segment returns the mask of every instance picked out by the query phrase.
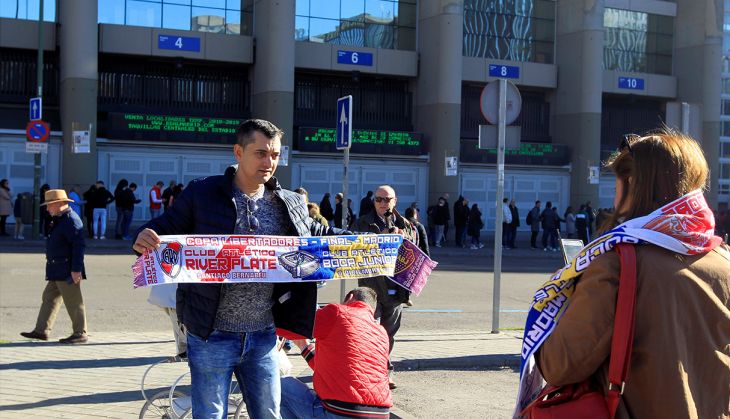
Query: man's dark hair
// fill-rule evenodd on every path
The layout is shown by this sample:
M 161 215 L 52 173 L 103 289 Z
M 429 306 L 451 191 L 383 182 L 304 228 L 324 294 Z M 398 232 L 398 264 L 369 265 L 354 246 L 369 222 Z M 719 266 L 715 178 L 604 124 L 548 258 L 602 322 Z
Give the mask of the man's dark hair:
M 415 218 L 415 209 L 412 207 L 408 207 L 405 211 L 405 217 L 410 218 Z
M 346 295 L 345 300 L 349 299 L 351 294 L 356 301 L 361 301 L 366 303 L 370 305 L 373 309 L 375 311 L 377 303 L 377 295 L 373 289 L 366 287 L 357 287 L 352 290 Z
M 134 183 L 131 183 L 129 186 L 130 189 L 136 189 L 137 187 L 138 186 Z
M 366 195 L 368 199 L 369 198 L 373 196 L 373 191 L 368 191 Z
M 586 205 L 585 204 L 581 204 L 579 210 L 584 210 L 586 209 Z
M 162 181 L 158 181 L 156 184 L 156 185 L 163 186 L 164 186 L 164 182 Z
M 284 132 L 270 122 L 262 119 L 251 119 L 244 122 L 239 128 L 237 132 L 237 144 L 245 149 L 246 146 L 254 142 L 254 132 L 258 131 L 260 132 L 270 139 L 277 137 L 281 138 L 284 134 Z
M 534 202 L 536 203 L 534 204 L 537 204 L 542 203 L 540 202 L 542 201 L 538 200 Z
M 101 180 L 99 180 L 95 183 L 104 185 L 104 182 Z
M 549 201 L 547 202 L 546 203 L 546 209 L 548 209 L 552 207 L 552 203 Z
M 510 200 L 508 198 L 504 198 L 503 201 L 503 203 L 506 203 Z
M 176 186 L 177 184 L 178 183 L 174 180 L 171 180 L 170 182 L 170 186 L 174 186 L 172 185 Z

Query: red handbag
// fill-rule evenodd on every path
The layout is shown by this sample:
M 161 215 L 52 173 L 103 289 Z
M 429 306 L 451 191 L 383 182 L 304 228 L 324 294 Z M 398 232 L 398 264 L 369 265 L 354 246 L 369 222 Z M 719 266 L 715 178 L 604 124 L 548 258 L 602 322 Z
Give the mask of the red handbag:
M 526 419 L 613 419 L 615 415 L 628 373 L 633 341 L 636 306 L 636 289 L 637 285 L 635 252 L 633 245 L 621 243 L 615 247 L 621 261 L 621 269 L 610 361 L 609 374 L 610 389 L 608 397 L 604 397 L 600 386 L 592 386 L 589 378 L 580 383 L 557 387 L 548 385 L 532 403 L 523 410 L 522 417 Z

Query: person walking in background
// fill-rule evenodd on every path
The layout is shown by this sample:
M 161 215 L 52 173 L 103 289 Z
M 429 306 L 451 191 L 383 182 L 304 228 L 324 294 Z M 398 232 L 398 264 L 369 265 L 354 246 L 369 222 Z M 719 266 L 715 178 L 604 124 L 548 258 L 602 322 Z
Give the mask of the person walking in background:
M 342 202 L 344 197 L 342 193 L 338 193 L 335 197 L 335 204 L 334 221 L 334 226 L 337 228 L 342 228 L 342 224 L 343 210 Z
M 556 251 L 558 246 L 554 243 L 557 233 L 557 215 L 552 207 L 552 203 L 548 201 L 544 210 L 540 216 L 540 220 L 542 223 L 543 233 L 542 240 L 543 250 L 545 251 L 549 250 Z
M 177 184 L 176 180 L 170 180 L 169 187 L 165 189 L 162 193 L 162 201 L 165 213 L 174 200 L 170 198 L 176 194 Z
M 6 231 L 6 221 L 8 217 L 13 213 L 12 200 L 14 195 L 10 190 L 9 183 L 8 179 L 2 179 L 0 182 L 0 236 L 10 236 Z
M 26 194 L 18 194 L 14 204 L 13 213 L 15 222 L 14 239 L 24 240 L 24 224 L 22 218 L 22 208 L 24 200 L 28 200 L 32 203 L 32 197 L 28 198 Z
M 83 233 L 83 225 L 79 216 L 71 210 L 68 204 L 71 200 L 67 198 L 65 190 L 50 190 L 45 194 L 43 206 L 47 206 L 49 212 L 55 221 L 46 245 L 46 278 L 48 282 L 42 295 L 42 303 L 35 328 L 30 332 L 22 332 L 21 336 L 32 339 L 48 340 L 62 301 L 72 321 L 73 331 L 71 336 L 58 340 L 64 344 L 73 344 L 84 343 L 88 341 L 85 307 L 80 287 L 80 281 L 86 278 L 84 263 L 84 253 L 86 246 Z
M 414 208 L 415 212 L 415 217 L 413 217 L 421 223 L 420 210 L 417 202 L 412 202 L 411 204 L 411 208 Z
M 432 217 L 435 228 L 435 246 L 441 248 L 441 242 L 445 233 L 445 228 L 448 221 L 448 209 L 443 198 L 440 198 L 437 205 L 435 206 L 431 215 Z
M 559 214 L 558 207 L 554 206 L 553 210 L 555 214 L 556 222 L 556 234 L 555 238 L 556 248 L 559 243 L 558 242 L 558 237 L 560 236 L 560 232 L 562 231 L 561 227 L 561 223 L 565 223 L 565 219 L 560 217 Z
M 137 186 L 135 183 L 131 183 L 128 188 L 122 191 L 118 200 L 118 205 L 122 206 L 123 212 L 124 222 L 122 230 L 122 236 L 124 240 L 132 240 L 132 238 L 129 234 L 130 228 L 134 215 L 134 205 L 143 201 L 136 198 L 135 193 Z
M 75 184 L 72 189 L 68 197 L 74 202 L 69 202 L 69 205 L 74 212 L 81 217 L 83 216 L 82 208 L 85 202 L 82 199 L 80 195 L 81 191 L 81 185 Z
M 465 247 L 465 239 L 469 212 L 468 201 L 461 194 L 454 205 L 454 224 L 456 232 L 455 237 L 456 247 Z
M 430 257 L 430 252 L 428 240 L 428 235 L 425 226 L 416 219 L 415 216 L 416 210 L 412 207 L 408 207 L 405 212 L 405 219 L 410 222 L 413 226 L 417 234 L 417 243 L 415 243 L 426 255 Z
M 589 243 L 589 234 L 588 223 L 589 217 L 584 204 L 580 204 L 579 211 L 576 217 L 575 225 L 576 227 L 576 232 L 579 239 L 583 241 L 584 246 Z
M 107 205 L 116 200 L 115 197 L 107 190 L 105 189 L 103 181 L 99 180 L 96 185 L 96 189 L 93 195 L 91 204 L 93 209 L 93 227 L 94 239 L 106 239 L 105 235 L 107 218 Z
M 84 204 L 84 215 L 87 221 L 87 229 L 89 233 L 89 238 L 93 237 L 94 233 L 93 226 L 93 205 L 92 207 L 93 196 L 96 190 L 96 185 L 92 184 L 88 190 L 83 194 Z M 43 195 L 40 197 L 43 198 Z
M 597 215 L 595 211 L 592 207 L 592 201 L 587 201 L 585 210 L 588 216 L 588 232 L 589 230 L 588 236 L 589 240 L 593 235 L 594 229 L 595 226 L 596 216 Z
M 333 222 L 335 218 L 334 211 L 331 204 L 330 200 L 331 194 L 326 192 L 323 198 L 319 205 L 321 215 L 331 223 Z
M 484 224 L 481 218 L 482 214 L 479 210 L 476 203 L 472 205 L 470 210 L 467 228 L 468 235 L 472 237 L 471 242 L 471 249 L 475 250 L 480 249 L 484 247 L 484 245 L 480 243 L 480 233 L 484 226 Z
M 428 240 L 429 245 L 431 246 L 435 245 L 436 230 L 435 225 L 433 221 L 433 217 L 432 217 L 435 206 L 429 206 L 426 213 L 427 215 Z
M 502 249 L 509 249 L 509 227 L 512 221 L 512 216 L 510 208 L 508 202 L 508 198 L 503 198 L 502 213 L 503 217 L 502 224 Z
M 40 230 L 41 236 L 46 240 L 50 232 L 51 222 L 52 217 L 43 204 L 45 201 L 45 193 L 51 189 L 48 184 L 41 185 L 40 194 L 40 202 L 41 206 L 40 215 Z
M 575 222 L 576 219 L 573 213 L 573 207 L 569 206 L 566 211 L 564 215 L 565 222 L 566 226 L 567 238 L 572 239 L 574 236 L 576 231 Z
M 372 199 L 373 191 L 368 191 L 365 197 L 361 201 L 359 210 L 358 217 L 361 217 L 369 213 L 374 209 L 374 205 Z
M 534 207 L 530 211 L 527 216 L 526 221 L 531 227 L 531 249 L 533 250 L 537 249 L 536 242 L 537 237 L 540 230 L 540 211 L 541 201 L 537 200 Z
M 348 228 L 355 220 L 354 212 L 352 209 L 352 200 L 348 198 L 348 203 L 347 210 L 348 208 L 347 220 Z
M 515 244 L 517 229 L 520 225 L 518 208 L 516 206 L 516 200 L 512 199 L 510 203 L 509 208 L 511 213 L 512 219 L 511 223 L 509 225 L 509 235 L 508 246 L 511 248 L 518 248 Z
M 318 205 L 310 202 L 311 203 L 307 203 L 310 218 L 311 218 L 315 221 L 324 226 L 329 226 L 328 221 L 320 214 L 320 210 Z
M 114 192 L 115 204 L 116 216 L 115 235 L 115 239 L 122 239 L 123 237 L 124 215 L 124 211 L 120 201 L 121 194 L 127 187 L 129 183 L 126 179 L 121 179 L 118 183 L 116 187 Z
M 161 189 L 164 184 L 162 181 L 158 181 L 154 187 L 150 190 L 149 195 L 150 204 L 149 209 L 150 209 L 151 219 L 154 219 L 160 216 L 162 205 L 165 201 L 164 202 L 162 198 Z
M 448 193 L 443 195 L 446 220 L 446 222 L 444 225 L 444 229 L 442 241 L 445 243 L 447 242 L 447 236 L 449 228 L 449 222 L 451 219 L 449 203 L 448 201 L 450 197 Z

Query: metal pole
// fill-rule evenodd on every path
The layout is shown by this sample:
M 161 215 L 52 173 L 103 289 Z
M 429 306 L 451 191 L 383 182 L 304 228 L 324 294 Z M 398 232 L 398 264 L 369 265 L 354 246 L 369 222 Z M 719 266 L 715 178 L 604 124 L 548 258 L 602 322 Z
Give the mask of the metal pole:
M 496 210 L 495 225 L 495 244 L 494 269 L 492 331 L 491 333 L 495 334 L 499 333 L 500 293 L 502 245 L 502 222 L 503 218 L 502 209 L 502 202 L 504 191 L 504 171 L 505 149 L 506 113 L 506 79 L 499 79 L 499 102 L 498 125 L 498 143 L 497 176 Z
M 34 199 L 33 201 L 34 213 L 32 229 L 32 239 L 37 241 L 40 237 L 40 198 L 41 164 L 41 153 L 34 153 Z M 37 96 L 42 99 L 43 73 L 44 66 L 43 61 L 44 35 L 43 13 L 44 9 L 44 0 L 40 0 L 38 35 L 38 47 L 37 70 Z
M 349 165 L 349 148 L 345 148 L 344 153 L 343 180 L 343 200 L 342 205 L 343 209 L 342 214 L 342 223 L 343 229 L 348 229 L 347 220 L 347 216 L 349 212 L 349 209 L 347 205 L 348 200 L 349 180 L 349 175 L 348 171 Z M 347 280 L 343 279 L 340 281 L 341 285 L 341 293 L 340 302 L 344 301 L 347 291 L 346 281 Z M 343 136 L 347 134 L 343 132 Z

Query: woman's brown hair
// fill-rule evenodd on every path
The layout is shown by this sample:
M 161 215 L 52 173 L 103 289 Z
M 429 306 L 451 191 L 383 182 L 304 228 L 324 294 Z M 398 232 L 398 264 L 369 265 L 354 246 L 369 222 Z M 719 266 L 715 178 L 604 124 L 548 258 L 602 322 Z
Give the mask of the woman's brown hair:
M 625 147 L 608 161 L 607 165 L 616 174 L 617 180 L 623 184 L 623 196 L 619 198 L 620 205 L 616 208 L 613 214 L 599 229 L 600 234 L 612 229 L 618 224 L 619 220 L 625 221 L 647 215 L 659 208 L 695 190 L 705 188 L 709 170 L 703 151 L 696 141 L 675 130 L 665 128 L 658 132 L 642 137 L 630 142 L 630 147 Z

